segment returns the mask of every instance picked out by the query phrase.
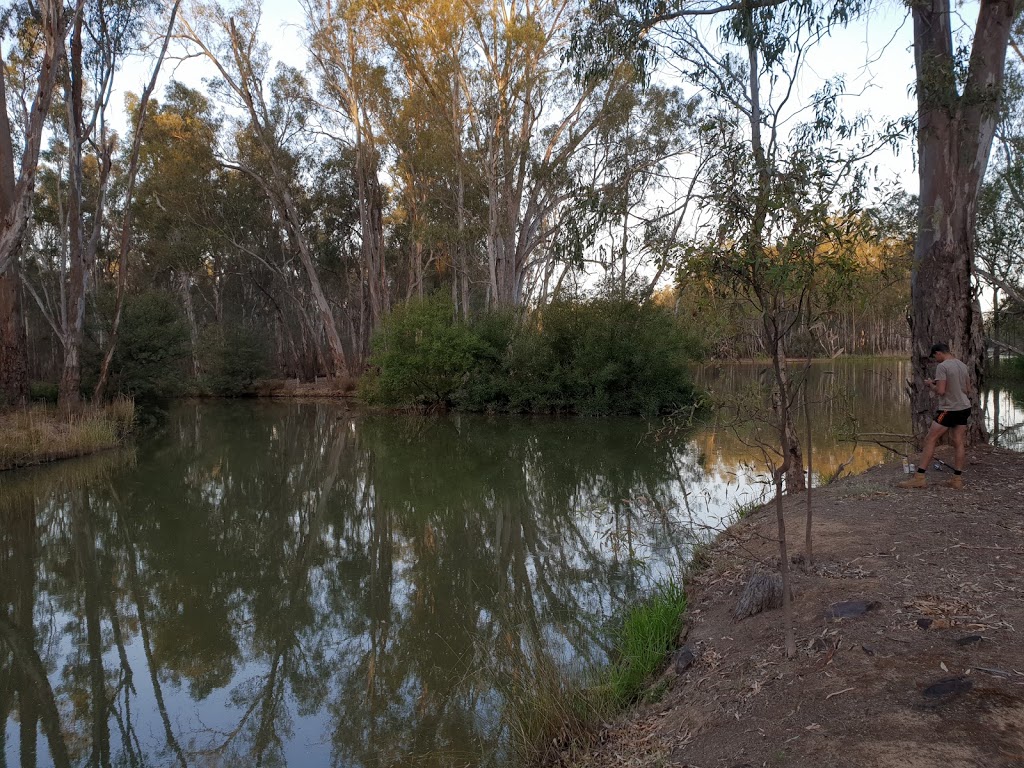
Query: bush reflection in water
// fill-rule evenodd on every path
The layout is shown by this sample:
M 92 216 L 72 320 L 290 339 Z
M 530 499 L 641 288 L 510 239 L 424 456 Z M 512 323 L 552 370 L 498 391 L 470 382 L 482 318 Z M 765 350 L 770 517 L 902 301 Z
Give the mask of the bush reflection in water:
M 333 403 L 221 402 L 177 406 L 160 433 L 141 440 L 135 450 L 0 476 L 0 706 L 5 722 L 0 749 L 8 765 L 254 765 L 425 766 L 502 765 L 504 758 L 502 707 L 509 681 L 540 652 L 557 665 L 582 669 L 608 658 L 608 621 L 641 598 L 653 581 L 677 575 L 691 548 L 759 493 L 757 453 L 713 423 L 672 439 L 653 439 L 642 421 L 361 415 Z M 823 473 L 849 457 L 850 446 L 836 440 L 852 410 L 864 431 L 891 431 L 903 408 L 900 369 L 854 366 L 815 378 L 815 464 Z M 1019 440 L 1022 402 L 1009 393 L 996 393 L 1003 441 Z M 750 377 L 727 370 L 705 372 L 702 384 L 721 389 Z M 886 458 L 878 446 L 863 446 L 852 469 Z M 846 400 L 826 396 L 840 378 Z

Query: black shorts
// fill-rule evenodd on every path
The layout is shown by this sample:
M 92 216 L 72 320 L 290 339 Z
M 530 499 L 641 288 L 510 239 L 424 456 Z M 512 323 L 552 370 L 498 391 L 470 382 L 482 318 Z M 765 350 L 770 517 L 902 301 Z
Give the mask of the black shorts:
M 959 410 L 938 411 L 935 417 L 935 421 L 942 426 L 949 428 L 967 425 L 971 412 L 971 408 Z

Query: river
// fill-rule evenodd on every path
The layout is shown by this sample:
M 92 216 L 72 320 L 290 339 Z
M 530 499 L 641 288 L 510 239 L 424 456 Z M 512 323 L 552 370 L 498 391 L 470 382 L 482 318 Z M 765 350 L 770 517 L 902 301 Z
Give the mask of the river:
M 448 415 L 429 417 L 366 413 L 338 402 L 199 401 L 180 404 L 132 449 L 0 476 L 0 655 L 1 754 L 8 765 L 58 765 L 65 749 L 71 764 L 170 766 L 270 765 L 351 767 L 505 765 L 503 701 L 541 653 L 567 668 L 586 669 L 609 657 L 608 626 L 659 580 L 676 575 L 692 549 L 764 492 L 763 450 L 755 432 L 720 415 L 696 427 L 671 429 L 637 420 Z M 841 466 L 853 473 L 892 456 L 874 440 L 908 431 L 904 362 L 878 360 L 818 362 L 811 368 L 810 406 L 816 479 L 825 483 Z M 1003 443 L 1021 449 L 1024 397 L 1005 391 L 986 392 L 989 422 Z M 702 385 L 734 401 L 765 373 L 758 365 L 708 367 L 698 375 Z

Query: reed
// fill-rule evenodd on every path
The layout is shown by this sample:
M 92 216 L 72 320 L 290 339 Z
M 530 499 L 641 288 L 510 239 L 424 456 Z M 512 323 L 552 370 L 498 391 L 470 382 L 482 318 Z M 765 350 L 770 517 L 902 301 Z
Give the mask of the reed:
M 67 414 L 51 406 L 37 405 L 0 416 L 0 470 L 40 464 L 61 459 L 90 454 L 122 445 L 129 437 L 135 424 L 135 406 L 131 399 L 119 398 L 108 405 L 97 407 L 87 407 L 75 414 Z
M 646 600 L 631 609 L 615 632 L 613 659 L 605 665 L 589 669 L 567 670 L 542 652 L 533 651 L 529 660 L 514 671 L 503 690 L 510 749 L 519 765 L 534 766 L 564 762 L 587 749 L 599 731 L 601 724 L 641 698 L 676 645 L 686 605 L 685 593 L 677 584 L 663 584 Z

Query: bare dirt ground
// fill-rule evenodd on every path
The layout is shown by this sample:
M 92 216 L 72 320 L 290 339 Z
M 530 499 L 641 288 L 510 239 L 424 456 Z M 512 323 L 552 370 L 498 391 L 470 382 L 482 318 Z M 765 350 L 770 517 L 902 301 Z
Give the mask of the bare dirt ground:
M 962 492 L 937 485 L 951 475 L 930 471 L 928 489 L 907 491 L 894 486 L 904 478 L 901 467 L 889 464 L 815 491 L 815 564 L 808 570 L 794 564 L 794 615 L 798 652 L 794 660 L 784 658 L 781 609 L 737 621 L 731 615 L 753 562 L 778 562 L 774 508 L 764 508 L 722 535 L 711 550 L 711 565 L 692 582 L 685 644 L 697 657 L 686 670 L 674 661 L 651 690 L 664 692 L 657 703 L 643 705 L 603 732 L 599 744 L 573 766 L 593 768 L 665 766 L 692 768 L 775 766 L 868 766 L 880 768 L 1024 767 L 1024 454 L 982 448 L 971 454 Z M 805 501 L 802 496 L 786 499 L 790 555 L 802 553 Z M 872 609 L 855 618 L 827 619 L 829 606 L 849 600 L 868 600 Z

